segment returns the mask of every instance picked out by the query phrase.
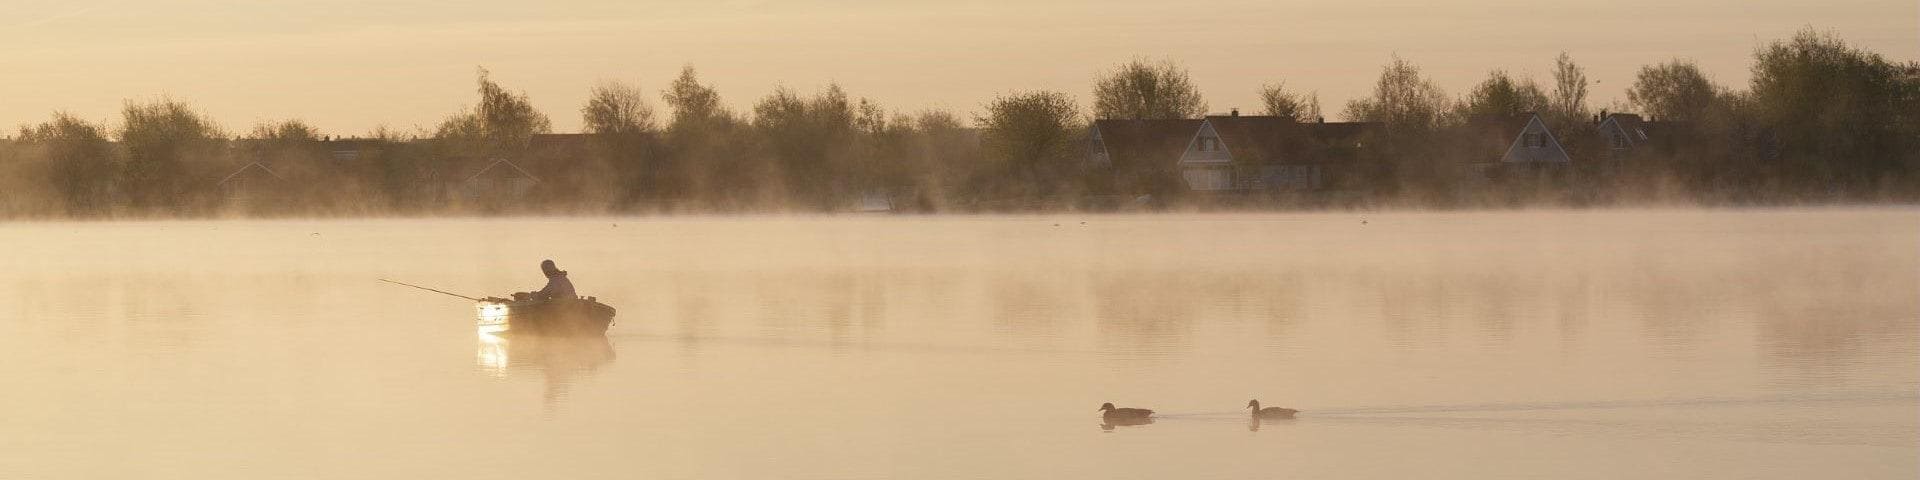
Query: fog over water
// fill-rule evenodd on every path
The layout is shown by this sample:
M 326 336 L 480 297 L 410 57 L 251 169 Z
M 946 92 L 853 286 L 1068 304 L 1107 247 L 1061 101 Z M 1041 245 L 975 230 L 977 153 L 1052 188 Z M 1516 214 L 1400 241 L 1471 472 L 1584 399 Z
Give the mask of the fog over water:
M 0 477 L 15 478 L 1606 478 L 1912 478 L 1920 457 L 1920 209 L 1522 211 L 1470 213 L 803 217 L 700 217 L 431 220 L 66 222 L 0 224 L 0 380 Z M 385 277 L 479 297 L 540 288 L 539 260 L 555 259 L 581 292 L 620 309 L 605 339 L 494 338 L 476 333 L 472 302 L 377 282 Z M 1100 403 L 1158 410 L 1154 424 L 1101 428 Z M 1296 420 L 1249 422 L 1245 403 L 1301 409 Z

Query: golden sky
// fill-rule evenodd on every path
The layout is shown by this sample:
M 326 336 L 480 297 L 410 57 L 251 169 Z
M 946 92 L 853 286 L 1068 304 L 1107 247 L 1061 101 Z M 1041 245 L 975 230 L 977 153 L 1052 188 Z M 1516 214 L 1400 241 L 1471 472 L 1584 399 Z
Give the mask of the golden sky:
M 1693 58 L 1720 82 L 1744 87 L 1753 48 L 1811 25 L 1902 62 L 1920 58 L 1920 0 L 1626 0 L 1565 2 L 1530 0 L 1339 1 L 1020 1 L 936 2 L 852 0 L 829 1 L 339 0 L 0 0 L 0 127 L 45 120 L 55 109 L 110 122 L 124 99 L 166 95 L 191 102 L 235 132 L 270 119 L 301 118 L 332 134 L 359 134 L 381 124 L 403 129 L 429 126 L 473 101 L 473 68 L 484 65 L 510 89 L 525 90 L 561 132 L 579 129 L 579 109 L 591 84 L 604 79 L 626 80 L 655 92 L 684 64 L 694 64 L 735 108 L 744 108 L 779 84 L 810 93 L 831 81 L 900 112 L 940 107 L 968 114 L 999 92 L 1046 88 L 1073 94 L 1085 103 L 1096 72 L 1136 56 L 1171 58 L 1189 67 L 1214 111 L 1257 110 L 1257 86 L 1283 80 L 1294 89 L 1317 90 L 1330 113 L 1369 90 L 1381 64 L 1395 53 L 1416 63 L 1456 96 L 1496 67 L 1547 82 L 1553 56 L 1564 50 L 1589 69 L 1597 107 L 1620 100 L 1637 67 L 1675 57 Z

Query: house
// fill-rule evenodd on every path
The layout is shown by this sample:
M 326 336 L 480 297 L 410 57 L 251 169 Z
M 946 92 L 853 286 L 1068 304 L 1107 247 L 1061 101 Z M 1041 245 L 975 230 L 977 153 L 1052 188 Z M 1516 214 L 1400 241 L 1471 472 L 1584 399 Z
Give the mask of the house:
M 502 208 L 523 200 L 539 181 L 534 175 L 508 159 L 488 159 L 471 165 L 479 165 L 470 169 L 471 173 L 464 175 L 458 186 L 462 198 L 484 207 Z
M 1169 193 L 1186 190 L 1177 170 L 1178 162 L 1203 121 L 1198 119 L 1157 119 L 1153 120 L 1096 120 L 1089 130 L 1088 164 L 1090 172 L 1090 190 L 1097 194 L 1131 196 Z
M 217 182 L 216 186 L 222 201 L 233 207 L 244 209 L 257 207 L 256 203 L 280 198 L 288 185 L 287 179 L 261 162 L 256 161 L 249 163 L 230 173 Z
M 1639 115 L 1627 113 L 1604 114 L 1596 126 L 1596 132 L 1607 146 L 1608 158 L 1615 161 L 1656 152 L 1670 153 L 1677 146 L 1676 142 L 1688 125 L 1683 122 L 1643 120 Z
M 1336 177 L 1355 166 L 1370 134 L 1381 130 L 1382 124 L 1365 122 L 1305 123 L 1286 117 L 1260 116 L 1241 116 L 1236 113 L 1228 116 L 1209 116 L 1203 120 L 1179 158 L 1178 165 L 1182 179 L 1189 190 L 1197 192 L 1304 192 L 1328 188 Z
M 1489 145 L 1497 146 L 1500 153 L 1493 165 L 1565 166 L 1571 163 L 1571 158 L 1557 137 L 1550 131 L 1541 117 L 1536 112 L 1519 115 L 1496 117 L 1479 117 L 1469 122 L 1470 134 L 1480 136 Z

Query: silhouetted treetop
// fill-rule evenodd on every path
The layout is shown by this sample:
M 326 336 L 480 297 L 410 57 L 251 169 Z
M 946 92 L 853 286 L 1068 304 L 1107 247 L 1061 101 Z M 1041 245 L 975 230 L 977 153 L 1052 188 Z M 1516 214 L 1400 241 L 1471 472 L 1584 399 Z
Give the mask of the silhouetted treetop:
M 1094 114 L 1096 118 L 1137 119 L 1192 118 L 1205 115 L 1207 107 L 1196 84 L 1192 81 L 1186 69 L 1170 61 L 1150 62 L 1143 59 L 1135 59 L 1106 73 L 1096 81 L 1094 93 Z
M 1303 94 L 1286 90 L 1284 82 L 1263 85 L 1259 92 L 1265 115 L 1292 119 L 1299 122 L 1313 122 L 1319 120 L 1322 116 L 1319 98 L 1315 91 Z
M 1423 75 L 1418 67 L 1395 55 L 1388 64 L 1384 66 L 1371 96 L 1350 101 L 1346 108 L 1345 116 L 1351 121 L 1377 122 L 1384 123 L 1393 129 L 1405 131 L 1429 131 L 1439 128 L 1444 121 L 1449 101 L 1444 91 Z
M 1702 73 L 1693 61 L 1681 59 L 1675 59 L 1664 63 L 1642 67 L 1637 73 L 1635 82 L 1627 91 L 1628 101 L 1643 114 L 1652 118 L 1684 121 L 1702 119 L 1719 94 L 1719 89 Z
M 1545 112 L 1550 102 L 1547 96 L 1537 84 L 1530 79 L 1515 80 L 1502 70 L 1489 71 L 1489 77 L 1473 88 L 1461 104 L 1461 117 L 1465 118 L 1519 115 L 1517 114 Z

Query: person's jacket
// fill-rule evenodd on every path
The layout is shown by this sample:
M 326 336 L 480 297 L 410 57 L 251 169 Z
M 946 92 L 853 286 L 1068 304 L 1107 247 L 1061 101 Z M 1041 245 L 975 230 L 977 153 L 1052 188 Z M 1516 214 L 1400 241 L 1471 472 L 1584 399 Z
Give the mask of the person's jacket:
M 567 276 L 566 271 L 547 274 L 548 281 L 544 288 L 535 294 L 535 297 L 542 300 L 554 298 L 564 298 L 571 299 L 577 296 L 574 288 Z

